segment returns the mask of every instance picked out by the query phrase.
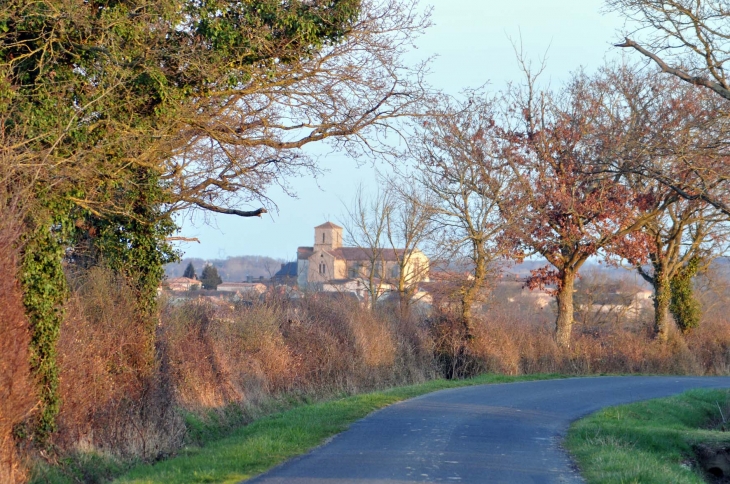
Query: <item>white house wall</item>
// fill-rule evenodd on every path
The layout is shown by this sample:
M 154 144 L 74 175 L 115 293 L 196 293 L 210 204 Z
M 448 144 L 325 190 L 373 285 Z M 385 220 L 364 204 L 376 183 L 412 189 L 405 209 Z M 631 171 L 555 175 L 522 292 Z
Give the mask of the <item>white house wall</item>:
M 300 289 L 306 289 L 307 287 L 309 267 L 309 259 L 298 259 L 297 262 L 297 284 Z

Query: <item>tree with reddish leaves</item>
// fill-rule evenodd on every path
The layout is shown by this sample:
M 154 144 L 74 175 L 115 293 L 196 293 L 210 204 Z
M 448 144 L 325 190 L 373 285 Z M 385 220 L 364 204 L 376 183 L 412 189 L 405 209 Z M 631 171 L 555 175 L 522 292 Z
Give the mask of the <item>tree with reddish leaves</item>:
M 605 140 L 600 131 L 602 110 L 601 96 L 597 96 L 590 79 L 579 74 L 560 93 L 535 92 L 535 78 L 527 71 L 528 81 L 525 87 L 510 94 L 509 112 L 513 114 L 512 123 L 505 131 L 504 156 L 512 168 L 516 181 L 514 191 L 501 205 L 506 217 L 515 220 L 503 234 L 503 243 L 523 256 L 539 253 L 549 264 L 533 272 L 525 285 L 533 289 L 550 287 L 557 300 L 556 339 L 560 346 L 569 347 L 573 320 L 573 301 L 574 285 L 579 270 L 589 258 L 599 256 L 638 262 L 645 260 L 648 248 L 646 235 L 638 231 L 656 208 L 651 194 L 638 192 L 620 178 L 594 169 L 606 153 L 606 148 L 622 141 L 618 139 Z

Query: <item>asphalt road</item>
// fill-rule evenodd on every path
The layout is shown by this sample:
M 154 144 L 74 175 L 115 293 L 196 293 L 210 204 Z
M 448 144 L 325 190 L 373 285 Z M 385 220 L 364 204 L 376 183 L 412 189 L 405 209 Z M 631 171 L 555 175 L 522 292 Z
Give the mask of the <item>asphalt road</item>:
M 595 377 L 479 386 L 435 392 L 387 407 L 359 421 L 324 445 L 247 482 L 251 484 L 372 484 L 379 483 L 400 484 L 422 482 L 482 483 L 568 483 L 583 482 L 560 444 L 571 422 L 604 407 L 676 394 L 694 388 L 730 387 L 730 377 Z

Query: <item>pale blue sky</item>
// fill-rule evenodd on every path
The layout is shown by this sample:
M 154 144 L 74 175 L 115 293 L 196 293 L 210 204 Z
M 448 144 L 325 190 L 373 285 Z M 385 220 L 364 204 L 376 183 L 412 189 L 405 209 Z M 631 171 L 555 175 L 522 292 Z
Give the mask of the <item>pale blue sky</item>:
M 411 54 L 414 60 L 437 55 L 431 66 L 432 75 L 427 79 L 435 87 L 455 95 L 466 87 L 478 87 L 489 81 L 489 89 L 499 90 L 510 80 L 520 80 L 520 74 L 509 38 L 517 39 L 521 36 L 524 49 L 530 58 L 537 59 L 547 51 L 547 69 L 544 75 L 554 85 L 560 84 L 573 71 L 582 67 L 591 72 L 607 59 L 621 57 L 621 50 L 610 45 L 618 39 L 623 23 L 618 16 L 601 12 L 603 0 L 422 0 L 423 4 L 433 5 L 433 25 L 418 43 L 418 49 Z M 278 205 L 279 211 L 260 218 L 241 218 L 234 216 L 208 216 L 209 223 L 184 221 L 180 235 L 199 238 L 200 243 L 186 243 L 180 246 L 186 256 L 210 259 L 241 255 L 263 255 L 290 260 L 294 259 L 297 246 L 313 244 L 313 227 L 329 220 L 336 222 L 343 212 L 342 201 L 349 202 L 358 183 L 373 187 L 376 167 L 368 165 L 359 168 L 344 155 L 335 154 L 324 157 L 322 167 L 328 171 L 317 180 L 302 178 L 290 181 L 299 198 L 293 199 L 273 188 L 268 194 Z

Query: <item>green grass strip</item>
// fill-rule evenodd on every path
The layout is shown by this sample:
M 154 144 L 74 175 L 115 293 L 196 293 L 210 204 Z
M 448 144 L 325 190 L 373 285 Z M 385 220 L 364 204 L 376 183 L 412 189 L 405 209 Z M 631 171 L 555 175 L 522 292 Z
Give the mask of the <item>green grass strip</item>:
M 677 396 L 608 408 L 576 422 L 570 428 L 565 445 L 577 462 L 582 474 L 588 483 L 704 483 L 701 472 L 693 466 L 692 444 L 699 443 L 730 442 L 730 434 L 707 427 L 709 422 L 721 420 L 719 405 L 725 413 L 730 397 L 727 390 L 692 390 Z
M 140 465 L 115 481 L 121 483 L 151 484 L 157 483 L 232 483 L 255 476 L 294 456 L 300 455 L 321 444 L 328 438 L 347 429 L 350 424 L 376 410 L 397 402 L 438 390 L 482 384 L 559 378 L 561 375 L 531 375 L 523 376 L 484 375 L 467 380 L 435 380 L 421 384 L 343 398 L 299 407 L 280 413 L 264 417 L 234 431 L 225 438 L 208 443 L 202 447 L 191 447 L 182 449 L 178 456 L 152 465 Z

